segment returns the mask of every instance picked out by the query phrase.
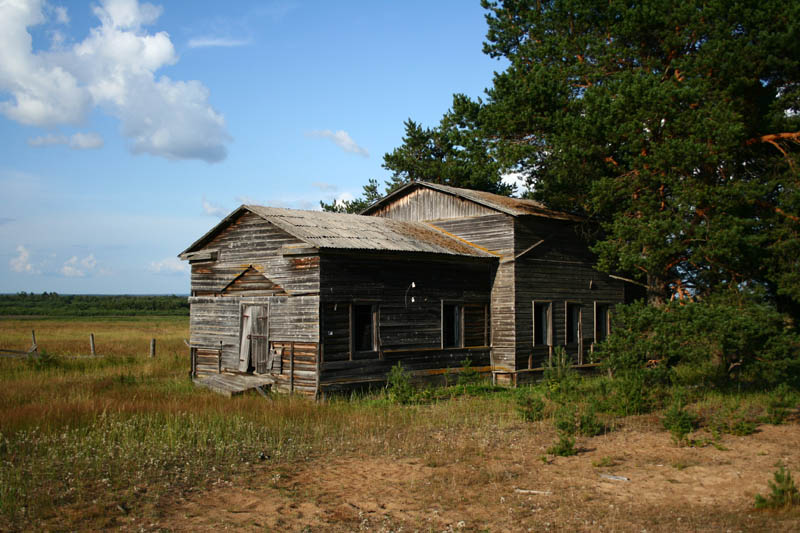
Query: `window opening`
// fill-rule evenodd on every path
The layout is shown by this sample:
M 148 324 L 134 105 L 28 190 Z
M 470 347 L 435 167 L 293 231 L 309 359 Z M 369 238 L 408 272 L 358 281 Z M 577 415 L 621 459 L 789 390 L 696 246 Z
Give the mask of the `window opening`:
M 461 326 L 462 306 L 459 304 L 453 304 L 443 303 L 442 308 L 442 338 L 443 348 L 450 348 L 463 346 L 461 331 Z
M 374 305 L 354 304 L 352 307 L 352 331 L 353 347 L 354 351 L 376 351 L 375 335 Z
M 552 345 L 552 302 L 534 302 L 534 315 L 533 319 L 534 337 L 533 341 L 535 346 Z
M 576 303 L 566 303 L 566 343 L 571 344 L 579 342 L 580 338 L 580 321 L 581 315 L 580 304 Z
M 596 306 L 595 316 L 596 326 L 595 336 L 596 342 L 600 342 L 606 339 L 610 331 L 610 304 L 605 304 L 597 303 Z

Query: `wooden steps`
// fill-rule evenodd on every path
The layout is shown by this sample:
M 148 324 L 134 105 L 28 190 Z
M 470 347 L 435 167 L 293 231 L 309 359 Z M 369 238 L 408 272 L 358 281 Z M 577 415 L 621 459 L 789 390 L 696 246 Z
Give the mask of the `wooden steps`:
M 271 386 L 274 382 L 272 377 L 248 374 L 212 374 L 206 376 L 197 378 L 193 380 L 195 385 L 205 387 L 225 396 L 230 397 L 235 396 L 256 388 L 269 385 Z

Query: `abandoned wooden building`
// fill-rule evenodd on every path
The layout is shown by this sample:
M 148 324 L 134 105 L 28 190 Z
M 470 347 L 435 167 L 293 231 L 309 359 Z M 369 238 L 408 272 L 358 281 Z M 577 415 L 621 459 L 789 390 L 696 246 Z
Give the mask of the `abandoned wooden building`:
M 576 365 L 590 363 L 594 343 L 608 335 L 611 307 L 639 294 L 630 284 L 594 270 L 593 257 L 576 233 L 577 217 L 550 210 L 536 202 L 424 182 L 412 182 L 379 201 L 359 215 L 343 214 L 242 205 L 179 255 L 191 263 L 191 360 L 193 377 L 214 374 L 253 374 L 280 391 L 320 396 L 333 391 L 385 381 L 391 367 L 399 361 L 415 378 L 430 379 L 458 370 L 467 358 L 476 370 L 491 374 L 496 383 L 517 384 L 531 376 L 551 355 L 555 346 L 563 345 Z

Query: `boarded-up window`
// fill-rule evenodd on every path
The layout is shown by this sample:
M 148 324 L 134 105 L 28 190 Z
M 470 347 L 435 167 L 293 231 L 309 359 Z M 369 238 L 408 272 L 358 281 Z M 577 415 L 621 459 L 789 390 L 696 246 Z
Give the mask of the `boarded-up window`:
M 581 308 L 579 303 L 568 303 L 566 305 L 566 343 L 570 344 L 579 343 L 580 339 Z
M 546 301 L 535 301 L 533 304 L 533 342 L 534 346 L 552 346 L 552 302 Z
M 464 304 L 463 309 L 463 345 L 467 347 L 477 347 L 488 346 L 489 342 L 488 313 L 488 304 Z

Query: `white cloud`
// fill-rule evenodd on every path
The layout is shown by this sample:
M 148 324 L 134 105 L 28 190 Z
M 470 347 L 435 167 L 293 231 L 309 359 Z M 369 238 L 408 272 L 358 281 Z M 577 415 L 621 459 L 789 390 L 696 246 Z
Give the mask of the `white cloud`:
M 78 268 L 78 260 L 77 256 L 73 256 L 73 257 L 66 261 L 62 267 L 61 272 L 64 276 L 69 277 L 82 277 L 86 274 Z
M 55 15 L 56 22 L 64 25 L 69 24 L 70 21 L 67 9 L 62 6 L 56 6 L 52 8 Z
M 77 133 L 69 137 L 62 135 L 49 134 L 42 136 L 30 138 L 26 142 L 33 147 L 42 147 L 54 145 L 67 145 L 73 149 L 94 149 L 101 148 L 104 144 L 102 137 L 95 133 Z
M 329 139 L 346 152 L 358 154 L 364 157 L 369 157 L 368 150 L 360 146 L 354 141 L 346 131 L 340 130 L 334 132 L 330 130 L 315 130 L 305 134 L 310 137 L 323 138 Z
M 38 273 L 37 271 L 30 262 L 30 252 L 22 245 L 18 245 L 16 248 L 18 255 L 10 260 L 9 264 L 12 271 L 22 273 Z
M 206 37 L 191 38 L 186 45 L 190 48 L 219 47 L 236 47 L 248 45 L 251 42 L 247 40 L 224 38 Z
M 64 263 L 60 271 L 63 276 L 70 277 L 84 277 L 88 271 L 94 270 L 97 264 L 97 262 L 93 254 L 89 254 L 89 255 L 79 260 L 77 256 L 73 256 Z
M 49 127 L 65 124 L 80 124 L 96 106 L 120 120 L 122 133 L 129 139 L 131 151 L 172 159 L 198 159 L 213 163 L 227 156 L 226 144 L 230 141 L 223 116 L 210 106 L 208 89 L 198 81 L 174 81 L 165 76 L 155 77 L 160 68 L 176 63 L 178 58 L 167 32 L 148 33 L 143 27 L 154 22 L 161 13 L 161 8 L 134 0 L 105 0 L 92 8 L 100 22 L 84 40 L 67 49 L 34 52 L 32 35 L 27 29 L 46 22 L 44 0 L 30 0 L 26 2 L 0 2 L 0 91 L 10 93 L 10 98 L 0 102 L 0 112 L 10 119 L 26 125 Z M 60 21 L 65 18 L 56 10 L 55 18 Z M 53 43 L 58 48 L 55 37 Z
M 149 272 L 170 274 L 187 273 L 191 270 L 188 263 L 182 261 L 175 257 L 171 257 L 158 261 L 151 262 L 148 268 Z
M 206 215 L 221 218 L 225 217 L 228 213 L 228 210 L 220 206 L 215 204 L 208 201 L 203 196 L 202 203 L 203 213 Z
M 99 135 L 95 133 L 75 133 L 70 139 L 69 146 L 73 149 L 94 149 L 101 148 L 104 144 L 103 138 Z
M 94 269 L 97 263 L 95 258 L 93 254 L 91 254 L 80 261 L 80 263 L 82 267 L 83 267 L 90 270 Z

